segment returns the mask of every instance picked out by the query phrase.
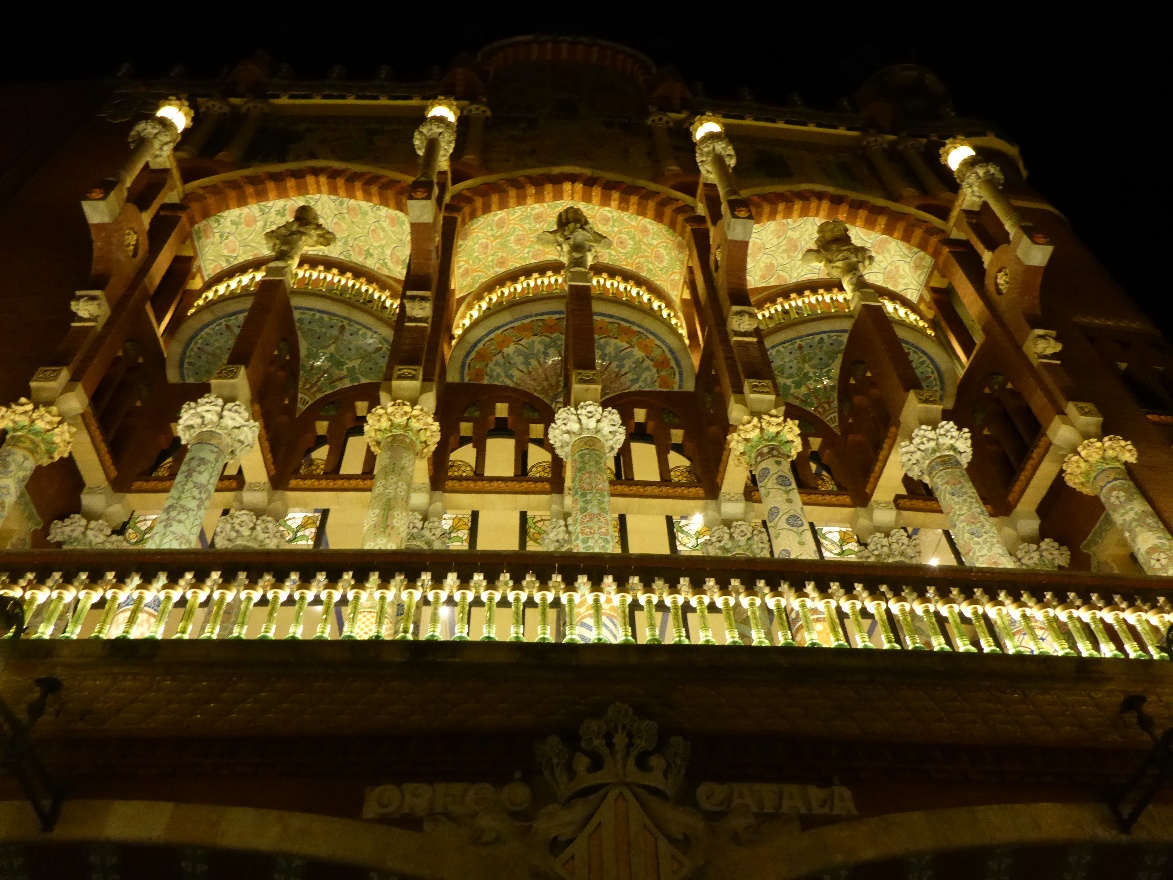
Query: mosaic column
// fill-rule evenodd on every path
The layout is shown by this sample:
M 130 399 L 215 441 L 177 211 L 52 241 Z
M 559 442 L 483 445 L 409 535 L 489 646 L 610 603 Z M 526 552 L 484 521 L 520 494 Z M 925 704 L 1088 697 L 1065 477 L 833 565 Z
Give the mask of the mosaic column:
M 147 547 L 153 549 L 188 549 L 195 546 L 219 479 L 227 462 L 248 452 L 256 444 L 260 426 L 251 418 L 248 408 L 240 402 L 227 403 L 217 395 L 208 394 L 195 401 L 186 402 L 179 411 L 178 436 L 188 449 L 162 510 L 147 541 Z
M 731 450 L 755 474 L 766 516 L 774 557 L 817 559 L 818 554 L 799 492 L 792 475 L 790 464 L 802 446 L 797 421 L 784 418 L 781 409 L 770 413 L 746 419 L 730 438 Z
M 575 407 L 561 407 L 547 432 L 553 449 L 568 465 L 571 500 L 570 529 L 573 552 L 591 552 L 610 553 L 615 551 L 612 532 L 607 464 L 609 458 L 614 456 L 624 441 L 625 431 L 618 412 L 611 408 L 604 408 L 592 401 L 586 401 Z
M 960 429 L 951 421 L 943 421 L 934 426 L 923 426 L 914 431 L 910 441 L 902 444 L 900 450 L 903 469 L 908 476 L 929 483 L 946 516 L 953 539 L 967 565 L 982 567 L 1017 568 L 1017 564 L 1000 539 L 998 532 L 965 469 L 973 455 L 969 429 Z
M 69 454 L 75 430 L 65 422 L 56 408 L 36 405 L 24 398 L 9 406 L 0 406 L 0 428 L 7 432 L 5 442 L 0 448 L 0 524 L 4 521 L 23 493 L 30 477 L 37 466 L 48 464 Z
M 409 503 L 416 461 L 430 456 L 436 447 L 440 436 L 439 425 L 428 411 L 401 400 L 397 400 L 374 408 L 368 414 L 364 432 L 370 446 L 377 456 L 369 509 L 365 523 L 362 547 L 368 549 L 402 549 L 406 547 L 410 528 Z
M 1085 494 L 1099 496 L 1110 518 L 1123 533 L 1143 570 L 1151 576 L 1173 576 L 1173 538 L 1128 474 L 1125 465 L 1138 461 L 1137 451 L 1132 443 L 1115 434 L 1099 439 L 1087 439 L 1064 461 L 1064 476 L 1068 485 Z

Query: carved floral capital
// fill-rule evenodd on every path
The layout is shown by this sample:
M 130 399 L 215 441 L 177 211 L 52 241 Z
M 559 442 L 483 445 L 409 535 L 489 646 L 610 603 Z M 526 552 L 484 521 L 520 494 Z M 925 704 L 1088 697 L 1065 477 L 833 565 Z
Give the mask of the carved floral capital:
M 709 539 L 701 547 L 703 554 L 709 556 L 730 556 L 767 557 L 771 555 L 768 535 L 760 525 L 738 520 L 728 526 L 722 525 L 710 530 Z
M 1038 543 L 1023 543 L 1016 548 L 1014 554 L 1019 563 L 1024 567 L 1048 570 L 1055 570 L 1068 567 L 1071 559 L 1070 550 L 1052 539 L 1044 539 Z
M 1063 467 L 1065 482 L 1074 489 L 1088 495 L 1099 495 L 1099 490 L 1095 483 L 1096 475 L 1108 468 L 1122 468 L 1128 463 L 1135 463 L 1138 459 L 1137 450 L 1133 444 L 1118 435 L 1109 435 L 1099 439 L 1094 438 L 1083 441 L 1065 460 Z
M 711 133 L 701 138 L 696 144 L 696 161 L 702 172 L 711 177 L 715 176 L 712 167 L 714 159 L 718 156 L 723 159 L 727 167 L 731 169 L 735 167 L 737 159 L 735 151 L 729 139 L 722 133 Z
M 276 549 L 286 547 L 287 543 L 279 522 L 272 517 L 265 515 L 258 516 L 251 511 L 237 509 L 221 517 L 217 524 L 214 534 L 214 546 L 220 549 Z
M 186 402 L 180 410 L 178 424 L 178 437 L 186 445 L 207 439 L 199 435 L 214 435 L 218 443 L 225 451 L 229 458 L 237 458 L 251 449 L 258 440 L 259 426 L 245 405 L 239 402 L 226 402 L 216 395 L 208 394 L 195 401 Z
M 392 435 L 403 435 L 415 443 L 417 458 L 428 458 L 437 446 L 440 436 L 440 428 L 433 416 L 427 411 L 402 400 L 395 401 L 372 408 L 367 416 L 364 433 L 372 450 L 378 455 L 384 441 Z
M 984 182 L 991 182 L 996 188 L 1001 188 L 1005 179 L 1002 170 L 994 163 L 978 161 L 973 158 L 961 162 L 955 173 L 956 179 L 966 192 L 975 195 L 979 195 L 979 187 Z
M 801 435 L 797 420 L 784 418 L 782 409 L 764 415 L 747 418 L 730 437 L 729 441 L 732 452 L 749 467 L 754 467 L 760 453 L 767 448 L 776 449 L 786 460 L 793 460 L 801 449 Z
M 180 139 L 181 133 L 171 121 L 161 117 L 153 117 L 139 122 L 132 129 L 129 136 L 129 143 L 132 149 L 136 149 L 145 141 L 150 143 L 152 147 L 152 152 L 149 158 L 154 164 L 165 162 Z
M 934 426 L 921 426 L 914 431 L 910 441 L 901 444 L 900 450 L 902 466 L 905 473 L 915 479 L 922 480 L 927 479 L 927 466 L 934 459 L 949 455 L 957 457 L 963 466 L 968 464 L 972 458 L 972 444 L 969 429 L 960 428 L 952 421 L 943 421 Z
M 896 528 L 886 533 L 878 532 L 869 537 L 865 546 L 858 551 L 857 558 L 866 561 L 919 563 L 921 556 L 921 548 L 919 535 L 913 535 L 903 528 Z
M 594 401 L 585 401 L 576 407 L 566 406 L 558 410 L 548 431 L 548 437 L 555 452 L 564 460 L 569 458 L 575 443 L 587 437 L 594 437 L 602 443 L 608 456 L 614 455 L 623 443 L 626 433 L 618 411 L 612 408 L 604 408 Z
M 21 398 L 11 406 L 0 406 L 0 428 L 7 431 L 6 445 L 10 444 L 24 451 L 40 465 L 45 465 L 70 454 L 75 429 L 65 422 L 55 406 L 42 406 L 34 404 L 26 398 Z
M 81 549 L 104 548 L 108 549 L 125 548 L 129 546 L 122 536 L 113 535 L 111 527 L 102 520 L 89 520 L 79 514 L 74 514 L 68 517 L 51 523 L 48 534 L 48 541 L 60 544 L 65 549 Z
M 440 115 L 426 118 L 413 134 L 413 144 L 417 154 L 423 157 L 428 141 L 434 138 L 438 140 L 441 166 L 445 168 L 455 147 L 456 137 L 456 123 Z

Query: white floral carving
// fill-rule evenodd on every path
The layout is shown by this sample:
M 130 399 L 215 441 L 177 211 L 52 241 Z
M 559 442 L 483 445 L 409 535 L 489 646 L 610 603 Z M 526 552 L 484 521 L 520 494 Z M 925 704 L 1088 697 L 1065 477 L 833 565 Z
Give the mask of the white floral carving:
M 1094 438 L 1083 441 L 1065 460 L 1063 466 L 1065 482 L 1073 488 L 1085 494 L 1097 495 L 1098 491 L 1092 483 L 1094 475 L 1104 468 L 1114 466 L 1122 467 L 1127 463 L 1135 463 L 1138 459 L 1137 450 L 1133 444 L 1118 435 L 1109 435 L 1099 439 Z
M 558 410 L 548 432 L 548 437 L 555 452 L 564 460 L 568 458 L 575 442 L 585 437 L 595 437 L 603 443 L 607 455 L 614 455 L 619 449 L 627 435 L 618 411 L 612 408 L 604 408 L 594 401 L 586 401 L 575 407 L 563 407 Z
M 169 120 L 159 117 L 154 117 L 141 121 L 134 126 L 129 136 L 129 143 L 132 149 L 136 149 L 145 141 L 150 142 L 153 149 L 149 159 L 154 164 L 166 162 L 180 138 L 180 133 L 174 124 Z
M 966 192 L 975 195 L 980 195 L 980 187 L 983 182 L 988 182 L 1000 189 L 1004 183 L 1004 175 L 995 163 L 987 162 L 981 162 L 972 157 L 961 162 L 955 173 L 955 177 Z
M 870 536 L 865 547 L 861 547 L 857 554 L 857 558 L 867 561 L 882 562 L 919 562 L 921 557 L 920 535 L 912 535 L 903 528 L 895 528 L 886 534 L 877 533 Z
M 402 400 L 395 401 L 372 408 L 367 415 L 364 433 L 372 450 L 378 455 L 384 441 L 393 434 L 403 434 L 416 444 L 418 458 L 423 459 L 431 455 L 438 443 L 440 436 L 440 428 L 433 416 L 426 410 Z
M 565 520 L 552 517 L 548 522 L 547 528 L 542 540 L 543 550 L 554 552 L 569 552 L 572 547 L 572 536 Z
M 214 534 L 214 544 L 219 549 L 275 549 L 287 546 L 284 534 L 278 521 L 272 517 L 265 515 L 258 516 L 248 510 L 234 510 L 219 519 Z
M 1070 550 L 1052 539 L 1044 539 L 1038 543 L 1022 543 L 1015 549 L 1015 557 L 1023 567 L 1050 570 L 1056 570 L 1069 567 L 1071 556 Z
M 111 527 L 102 520 L 88 520 L 80 514 L 74 514 L 64 519 L 55 521 L 50 526 L 48 536 L 50 542 L 61 544 L 65 549 L 87 549 L 100 548 L 111 549 L 124 548 L 128 546 L 123 537 L 111 534 Z
M 1061 351 L 1063 347 L 1062 343 L 1056 338 L 1054 331 L 1040 331 L 1031 339 L 1032 348 L 1036 356 L 1046 358 L 1054 355 Z
M 701 138 L 696 144 L 696 159 L 698 167 L 708 176 L 715 176 L 712 167 L 714 158 L 718 156 L 722 158 L 729 169 L 735 168 L 737 159 L 736 154 L 730 141 L 723 133 L 713 132 Z
M 914 431 L 909 442 L 902 443 L 900 448 L 901 460 L 904 472 L 915 479 L 922 480 L 926 478 L 925 466 L 933 459 L 945 455 L 955 455 L 963 465 L 968 465 L 972 457 L 972 444 L 969 429 L 960 428 L 952 421 L 943 421 L 934 426 L 921 426 Z
M 102 301 L 99 296 L 85 295 L 77 295 L 70 301 L 70 309 L 80 319 L 84 321 L 93 321 L 98 319 L 102 312 Z
M 447 549 L 449 545 L 448 533 L 440 519 L 425 519 L 420 513 L 410 513 L 408 517 L 407 537 L 405 542 L 406 547 L 415 549 L 436 550 Z
M 8 440 L 33 457 L 39 466 L 48 464 L 69 454 L 75 430 L 65 422 L 55 406 L 42 406 L 34 404 L 26 398 L 21 398 L 9 406 L 0 406 L 0 428 L 8 431 Z
M 739 520 L 728 526 L 722 525 L 710 529 L 709 539 L 701 545 L 702 554 L 709 556 L 737 556 L 770 557 L 770 546 L 768 534 L 761 526 Z
M 190 446 L 200 433 L 217 434 L 229 458 L 237 458 L 252 448 L 256 444 L 259 433 L 259 425 L 251 416 L 247 407 L 239 402 L 227 403 L 217 395 L 207 394 L 195 401 L 189 401 L 181 407 L 178 422 L 178 435 L 182 443 Z
M 774 446 L 780 449 L 783 457 L 793 460 L 801 448 L 801 436 L 798 421 L 784 417 L 782 408 L 760 416 L 747 417 L 730 438 L 731 448 L 735 455 L 749 467 L 754 467 L 756 456 L 759 450 L 766 446 Z
M 437 138 L 439 143 L 440 167 L 446 167 L 454 150 L 456 138 L 456 124 L 443 116 L 433 116 L 427 118 L 417 129 L 413 135 L 413 144 L 417 155 L 423 156 L 429 139 Z

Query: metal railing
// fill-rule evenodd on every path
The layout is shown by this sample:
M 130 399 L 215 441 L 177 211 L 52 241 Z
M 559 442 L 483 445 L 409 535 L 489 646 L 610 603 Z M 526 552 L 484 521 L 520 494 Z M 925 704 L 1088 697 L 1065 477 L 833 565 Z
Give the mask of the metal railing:
M 270 552 L 41 551 L 0 555 L 0 595 L 22 605 L 24 637 L 35 639 L 367 639 L 698 644 L 1048 655 L 1168 660 L 1166 633 L 1173 624 L 1172 589 L 1167 580 L 1053 572 L 929 568 L 918 566 L 732 558 L 489 552 L 289 551 Z

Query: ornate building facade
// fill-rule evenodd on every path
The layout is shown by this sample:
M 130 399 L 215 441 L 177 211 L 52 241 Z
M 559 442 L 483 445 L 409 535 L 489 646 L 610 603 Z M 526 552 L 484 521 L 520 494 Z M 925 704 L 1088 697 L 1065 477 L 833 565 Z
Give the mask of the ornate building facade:
M 0 211 L 10 251 L 0 355 L 0 591 L 9 609 L 0 694 L 9 706 L 0 824 L 0 877 L 531 878 L 1145 878 L 1173 871 L 1173 809 L 1157 794 L 1125 833 L 1147 751 L 1173 761 L 1155 726 L 1173 726 L 1170 581 L 1173 571 L 1173 360 L 1169 344 L 1026 178 L 1026 158 L 992 125 L 957 114 L 935 75 L 910 65 L 877 73 L 839 111 L 706 99 L 635 51 L 590 39 L 525 37 L 491 45 L 430 82 L 302 80 L 258 56 L 215 81 L 130 79 L 11 98 L 27 137 L 0 158 Z

